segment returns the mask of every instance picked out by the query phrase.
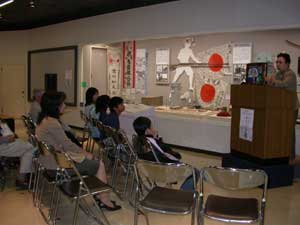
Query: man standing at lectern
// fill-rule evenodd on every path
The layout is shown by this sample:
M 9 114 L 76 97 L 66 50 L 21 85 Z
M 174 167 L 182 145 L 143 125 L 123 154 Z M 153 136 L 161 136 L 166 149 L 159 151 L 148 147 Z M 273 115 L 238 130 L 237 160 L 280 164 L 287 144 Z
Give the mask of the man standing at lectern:
M 265 81 L 266 81 L 268 85 L 272 85 L 276 87 L 286 88 L 288 90 L 296 93 L 296 97 L 297 95 L 297 79 L 296 75 L 290 68 L 291 58 L 290 60 L 290 55 L 286 53 L 281 53 L 277 55 L 276 66 L 278 71 L 276 74 L 269 77 L 265 76 Z M 292 150 L 290 158 L 290 162 L 294 164 L 296 150 L 295 147 L 295 127 L 294 125 L 293 137 L 292 146 Z M 296 120 L 298 116 L 298 112 L 299 104 L 298 97 L 296 98 L 295 115 L 295 126 L 296 124 Z

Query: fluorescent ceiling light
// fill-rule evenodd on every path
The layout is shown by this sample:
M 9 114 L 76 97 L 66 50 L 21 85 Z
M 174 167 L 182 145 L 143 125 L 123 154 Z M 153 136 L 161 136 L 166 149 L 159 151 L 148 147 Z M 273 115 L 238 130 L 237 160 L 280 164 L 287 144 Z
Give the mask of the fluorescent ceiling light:
M 14 0 L 7 0 L 5 1 L 0 1 L 0 7 L 2 7 L 9 4 L 14 2 Z

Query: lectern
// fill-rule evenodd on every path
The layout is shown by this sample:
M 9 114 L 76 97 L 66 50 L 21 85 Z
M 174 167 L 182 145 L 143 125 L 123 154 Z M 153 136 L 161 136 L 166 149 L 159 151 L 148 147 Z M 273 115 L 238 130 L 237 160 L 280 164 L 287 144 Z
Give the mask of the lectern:
M 294 115 L 296 100 L 296 94 L 283 88 L 278 88 L 270 86 L 244 84 L 246 85 L 231 85 L 231 92 L 232 117 L 231 126 L 231 152 L 234 154 L 238 154 L 263 163 L 281 161 L 287 162 L 291 152 L 293 138 Z M 250 139 L 245 139 L 241 133 L 240 126 L 244 115 L 241 115 L 241 111 L 244 114 L 245 110 L 253 113 L 253 121 L 252 134 Z

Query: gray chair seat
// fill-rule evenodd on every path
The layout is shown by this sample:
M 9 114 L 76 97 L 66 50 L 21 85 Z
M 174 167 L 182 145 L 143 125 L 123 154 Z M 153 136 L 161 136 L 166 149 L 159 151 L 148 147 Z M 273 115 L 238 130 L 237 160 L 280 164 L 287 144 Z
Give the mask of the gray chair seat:
M 194 193 L 195 192 L 170 189 L 162 187 L 154 187 L 149 193 L 144 200 L 141 201 L 141 206 L 151 211 L 153 211 L 157 212 L 158 210 L 163 211 L 170 213 L 179 213 L 186 214 L 191 212 L 193 208 L 194 200 Z
M 85 183 L 89 189 L 91 193 L 95 194 L 99 192 L 106 191 L 110 191 L 111 189 L 111 187 L 107 184 L 106 184 L 101 181 L 96 177 L 87 177 L 83 179 Z M 78 179 L 69 182 L 63 183 L 60 187 L 64 194 L 65 194 L 71 197 L 75 197 L 78 195 L 80 184 L 79 186 L 80 180 Z
M 258 214 L 258 203 L 257 199 L 253 198 L 235 198 L 212 195 L 209 195 L 206 202 L 205 209 L 205 214 L 210 217 L 210 216 L 216 218 L 221 218 L 225 220 L 237 220 L 242 221 L 240 220 L 248 221 L 257 220 L 259 215 Z

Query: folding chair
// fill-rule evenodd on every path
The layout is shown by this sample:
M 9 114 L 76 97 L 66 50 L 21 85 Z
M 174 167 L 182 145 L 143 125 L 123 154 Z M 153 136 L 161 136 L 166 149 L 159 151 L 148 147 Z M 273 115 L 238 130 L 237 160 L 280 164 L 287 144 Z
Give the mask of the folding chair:
M 191 224 L 193 225 L 195 220 L 195 210 L 197 203 L 196 178 L 194 169 L 190 166 L 185 164 L 167 164 L 148 161 L 141 160 L 137 160 L 135 164 L 135 175 L 137 182 L 136 188 L 135 207 L 134 225 L 138 225 L 138 211 L 142 212 L 146 218 L 147 225 L 149 225 L 149 220 L 147 215 L 147 211 L 164 214 L 177 215 L 184 215 L 191 214 Z M 178 189 L 181 185 L 191 174 L 194 182 L 194 191 L 184 191 Z
M 100 193 L 112 191 L 109 185 L 102 182 L 95 176 L 82 176 L 77 169 L 73 161 L 67 153 L 53 151 L 56 161 L 60 168 L 57 178 L 56 186 L 56 190 L 60 190 L 57 193 L 54 204 L 54 212 L 52 218 L 56 218 L 61 197 L 61 193 L 73 200 L 75 200 L 75 205 L 72 224 L 76 225 L 77 223 L 79 208 L 80 205 L 84 212 L 91 216 L 100 224 L 108 225 L 110 224 L 102 210 L 94 198 L 94 196 Z M 91 197 L 89 199 L 92 204 L 88 204 L 87 197 Z M 72 171 L 69 170 L 72 169 Z
M 201 173 L 200 196 L 199 219 L 199 225 L 204 224 L 204 217 L 214 220 L 231 223 L 255 223 L 257 222 L 261 225 L 264 223 L 264 213 L 266 201 L 267 188 L 268 178 L 265 172 L 260 170 L 252 170 L 228 168 L 216 167 L 208 167 L 202 169 Z M 249 198 L 248 196 L 243 198 L 239 197 L 232 197 L 231 195 L 243 190 L 253 189 L 257 187 L 257 191 L 262 192 L 261 198 Z M 208 183 L 223 190 L 230 192 L 226 196 L 219 194 L 212 194 L 208 195 L 206 201 L 204 201 L 205 194 L 204 189 L 204 183 Z

